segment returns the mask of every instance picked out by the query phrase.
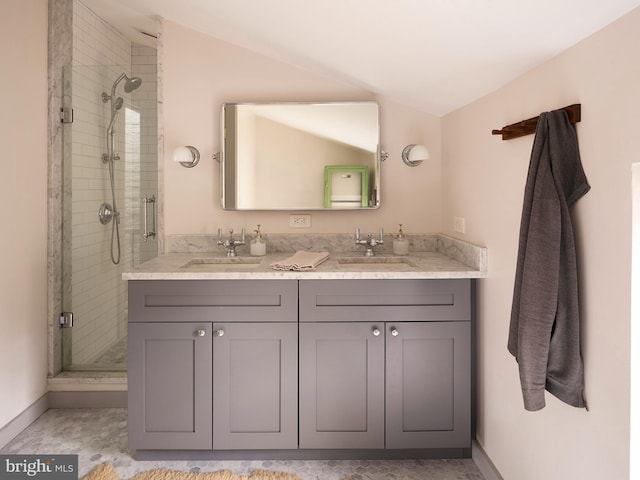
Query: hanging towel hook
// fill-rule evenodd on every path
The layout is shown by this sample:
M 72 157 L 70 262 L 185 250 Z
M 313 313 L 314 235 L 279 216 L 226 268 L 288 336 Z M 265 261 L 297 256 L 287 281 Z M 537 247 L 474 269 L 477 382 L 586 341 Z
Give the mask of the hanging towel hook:
M 539 115 L 516 123 L 504 126 L 501 130 L 496 129 L 492 130 L 492 135 L 502 135 L 502 140 L 507 140 L 535 133 Z M 571 125 L 581 121 L 581 104 L 574 104 L 560 109 L 566 111 Z

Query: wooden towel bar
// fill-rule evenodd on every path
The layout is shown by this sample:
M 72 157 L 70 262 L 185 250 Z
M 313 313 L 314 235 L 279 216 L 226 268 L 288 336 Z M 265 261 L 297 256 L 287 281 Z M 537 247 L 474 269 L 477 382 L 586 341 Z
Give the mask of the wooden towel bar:
M 539 117 L 538 116 L 505 126 L 499 130 L 495 129 L 491 131 L 493 135 L 502 135 L 502 140 L 507 140 L 535 133 L 537 122 Z M 581 104 L 574 104 L 561 109 L 567 112 L 570 123 L 574 124 L 581 121 Z

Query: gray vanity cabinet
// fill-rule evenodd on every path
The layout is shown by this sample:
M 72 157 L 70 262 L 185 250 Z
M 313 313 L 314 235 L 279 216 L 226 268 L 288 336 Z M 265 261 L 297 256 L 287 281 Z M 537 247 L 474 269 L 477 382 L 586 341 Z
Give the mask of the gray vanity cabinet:
M 158 449 L 210 449 L 212 444 L 211 427 L 211 386 L 212 362 L 211 325 L 206 323 L 130 323 L 128 331 L 128 390 L 129 394 L 128 425 L 129 444 L 131 448 Z
M 425 449 L 468 449 L 471 444 L 471 279 L 418 280 L 414 279 L 284 280 L 129 280 L 129 446 L 139 452 L 158 450 L 211 450 L 213 454 L 257 450 L 296 452 L 301 456 L 318 454 L 303 450 L 332 451 L 359 449 L 379 456 L 383 449 L 413 452 Z
M 300 448 L 385 448 L 390 449 L 469 448 L 471 443 L 470 280 L 376 280 L 342 281 L 310 280 L 300 282 Z M 377 423 L 385 418 L 384 429 Z
M 297 449 L 298 339 L 298 282 L 289 280 L 251 280 L 243 281 L 207 280 L 129 280 L 129 383 L 128 387 L 129 447 L 139 450 L 174 450 Z

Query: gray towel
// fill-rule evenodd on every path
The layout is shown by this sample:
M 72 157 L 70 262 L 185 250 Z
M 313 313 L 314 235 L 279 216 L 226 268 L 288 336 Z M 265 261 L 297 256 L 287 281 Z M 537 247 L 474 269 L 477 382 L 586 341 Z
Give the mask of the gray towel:
M 517 358 L 525 409 L 532 411 L 542 409 L 545 405 L 544 393 L 545 389 L 564 402 L 576 407 L 585 407 L 583 366 L 580 348 L 580 323 L 577 266 L 573 231 L 569 208 L 590 189 L 581 164 L 576 133 L 563 110 L 541 113 L 538 121 L 525 190 L 508 345 L 508 349 Z

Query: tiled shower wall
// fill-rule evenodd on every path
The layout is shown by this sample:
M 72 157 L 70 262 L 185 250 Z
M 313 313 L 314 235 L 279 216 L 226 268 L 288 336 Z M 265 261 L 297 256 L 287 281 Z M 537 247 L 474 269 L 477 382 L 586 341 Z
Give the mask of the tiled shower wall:
M 136 245 L 141 237 L 140 197 L 141 157 L 149 165 L 155 161 L 156 136 L 150 141 L 147 127 L 143 125 L 138 95 L 142 96 L 141 102 L 150 103 L 148 92 L 155 92 L 155 79 L 144 78 L 139 92 L 125 95 L 122 81 L 118 86 L 116 96 L 123 96 L 125 103 L 115 124 L 116 135 L 115 151 L 121 158 L 114 162 L 117 207 L 120 212 L 120 234 L 121 258 L 119 266 L 112 263 L 110 254 L 113 222 L 103 225 L 99 222 L 97 212 L 102 202 L 112 203 L 108 165 L 102 162 L 102 155 L 107 152 L 107 128 L 111 115 L 109 103 L 102 103 L 101 92 L 110 93 L 112 84 L 122 72 L 132 75 L 132 54 L 137 48 L 118 31 L 98 17 L 78 0 L 73 1 L 72 68 L 65 71 L 65 90 L 72 87 L 70 101 L 74 109 L 74 123 L 65 126 L 64 139 L 65 160 L 64 167 L 65 183 L 64 187 L 63 240 L 63 284 L 65 308 L 73 310 L 75 326 L 63 339 L 67 367 L 70 353 L 72 365 L 77 366 L 91 363 L 110 347 L 126 336 L 127 291 L 120 273 L 150 254 L 156 241 L 148 242 L 144 249 Z M 149 62 L 153 48 L 146 52 L 144 63 Z M 141 143 L 143 136 L 152 146 L 146 146 Z M 153 113 L 153 120 L 144 120 L 155 125 L 156 117 Z M 69 151 L 74 156 L 69 163 Z

